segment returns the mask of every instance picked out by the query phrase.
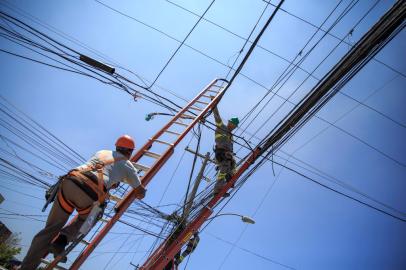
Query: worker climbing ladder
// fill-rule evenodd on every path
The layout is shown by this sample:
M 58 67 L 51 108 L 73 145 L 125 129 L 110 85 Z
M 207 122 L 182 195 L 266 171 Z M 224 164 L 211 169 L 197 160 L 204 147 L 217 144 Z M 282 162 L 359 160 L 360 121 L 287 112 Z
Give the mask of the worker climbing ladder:
M 148 184 L 173 153 L 175 148 L 193 127 L 197 123 L 202 120 L 209 111 L 221 98 L 228 83 L 225 79 L 215 79 L 207 86 L 190 102 L 180 111 L 160 130 L 141 147 L 134 155 L 131 160 L 135 167 L 142 172 L 140 179 L 145 188 Z M 133 189 L 122 198 L 115 198 L 118 202 L 115 207 L 116 213 L 108 220 L 106 220 L 104 226 L 90 242 L 80 241 L 80 243 L 85 243 L 86 247 L 80 255 L 76 259 L 69 269 L 78 269 L 128 208 L 137 197 L 137 190 Z M 47 270 L 53 269 L 62 258 L 59 256 L 47 266 Z

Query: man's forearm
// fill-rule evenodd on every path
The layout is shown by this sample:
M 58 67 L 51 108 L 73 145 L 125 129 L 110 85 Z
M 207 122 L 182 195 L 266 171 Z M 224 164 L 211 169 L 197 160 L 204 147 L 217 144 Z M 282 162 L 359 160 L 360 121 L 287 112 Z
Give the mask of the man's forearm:
M 216 123 L 218 123 L 222 122 L 221 116 L 220 116 L 217 106 L 215 106 L 212 111 L 213 111 L 213 113 Z

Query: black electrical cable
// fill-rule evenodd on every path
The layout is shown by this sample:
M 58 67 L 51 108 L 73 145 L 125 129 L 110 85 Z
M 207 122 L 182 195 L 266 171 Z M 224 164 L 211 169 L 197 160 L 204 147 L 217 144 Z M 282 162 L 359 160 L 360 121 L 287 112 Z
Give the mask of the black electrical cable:
M 320 37 L 316 43 L 312 47 L 301 59 L 298 63 L 295 63 L 296 59 L 300 56 L 307 46 L 313 39 L 319 31 L 323 25 L 327 22 L 338 8 L 342 2 L 342 0 L 337 3 L 333 9 L 327 16 L 313 34 L 307 41 L 303 47 L 301 48 L 299 52 L 295 57 L 279 76 L 260 101 L 254 105 L 252 109 L 242 118 L 241 124 L 243 124 L 247 121 L 249 117 L 253 112 L 266 97 L 267 97 L 272 91 L 273 95 L 262 108 L 262 111 L 266 105 L 271 101 L 273 96 L 281 90 L 283 83 L 276 92 L 274 90 L 278 84 L 284 80 L 290 73 L 291 75 L 287 78 L 289 79 L 293 74 L 297 68 L 310 54 L 325 37 L 330 31 L 344 16 L 339 16 L 322 37 Z M 341 13 L 342 15 L 350 10 L 349 8 L 354 1 L 351 1 L 347 6 L 345 10 Z M 251 122 L 251 123 L 255 120 L 255 116 Z M 313 73 L 309 73 L 309 77 L 310 75 Z M 244 129 L 246 130 L 248 126 Z
M 281 11 L 315 28 L 319 27 L 318 26 L 307 20 L 290 12 L 285 9 L 282 8 Z M 376 58 L 373 59 L 373 60 L 382 65 L 386 67 L 399 75 L 406 78 L 406 74 L 404 74 L 400 71 L 391 66 Z M 338 40 L 342 39 L 336 35 L 335 35 L 332 33 L 328 33 L 329 36 L 334 38 Z M 264 2 L 273 6 L 277 6 L 269 1 L 263 0 Z M 350 43 L 346 41 L 343 42 L 352 47 L 353 45 Z M 321 28 L 320 31 L 326 32 L 327 31 Z
M 244 43 L 230 68 L 226 76 L 225 75 L 226 80 L 228 77 L 234 69 L 234 67 L 236 64 L 238 60 L 238 59 L 244 50 L 245 46 L 248 44 L 251 37 L 258 25 L 266 11 L 269 5 L 266 5 L 262 12 L 257 20 L 257 21 L 246 39 L 245 39 Z
M 211 2 L 204 12 L 199 18 L 185 37 L 177 48 L 172 54 L 158 74 L 155 78 L 151 84 L 148 88 L 151 88 L 159 78 L 164 71 L 181 48 L 184 44 L 185 42 L 188 38 L 193 32 L 202 19 L 209 10 L 213 4 L 214 4 L 215 0 L 212 0 Z M 96 0 L 95 1 L 99 2 L 101 1 Z
M 179 107 L 180 107 L 180 106 L 179 105 Z
M 230 79 L 228 84 L 224 91 L 225 93 L 227 90 L 232 84 L 235 79 L 241 71 L 251 54 L 255 48 L 260 39 L 269 25 L 273 20 L 275 16 L 284 2 L 286 0 L 281 0 L 267 21 L 258 34 L 248 50 L 243 59 L 236 70 L 233 75 Z

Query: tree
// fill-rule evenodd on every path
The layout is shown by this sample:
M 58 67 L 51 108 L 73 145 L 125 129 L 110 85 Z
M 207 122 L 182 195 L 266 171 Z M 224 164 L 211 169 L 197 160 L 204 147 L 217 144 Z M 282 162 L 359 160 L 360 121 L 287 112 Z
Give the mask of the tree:
M 21 240 L 21 239 L 18 234 L 13 233 L 8 239 L 0 243 L 0 265 L 5 267 L 9 267 L 9 261 L 12 259 L 21 252 L 21 248 L 19 247 L 18 246 Z

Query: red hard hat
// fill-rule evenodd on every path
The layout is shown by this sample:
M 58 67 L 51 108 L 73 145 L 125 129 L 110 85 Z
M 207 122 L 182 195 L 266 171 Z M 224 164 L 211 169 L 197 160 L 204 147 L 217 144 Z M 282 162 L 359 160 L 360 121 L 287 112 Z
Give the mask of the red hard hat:
M 121 147 L 130 149 L 134 149 L 135 147 L 135 143 L 133 139 L 128 135 L 124 135 L 120 137 L 119 137 L 116 142 L 115 145 L 117 147 Z

